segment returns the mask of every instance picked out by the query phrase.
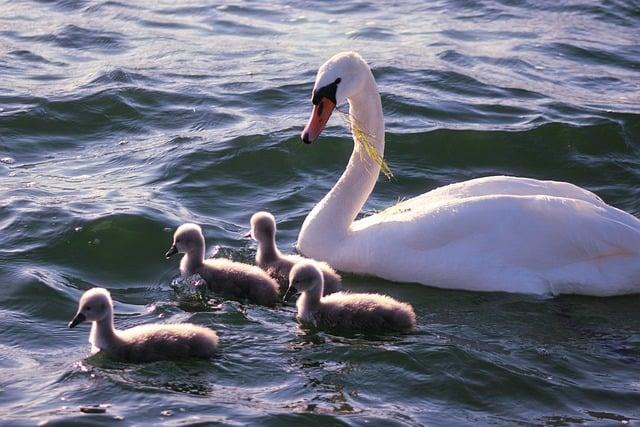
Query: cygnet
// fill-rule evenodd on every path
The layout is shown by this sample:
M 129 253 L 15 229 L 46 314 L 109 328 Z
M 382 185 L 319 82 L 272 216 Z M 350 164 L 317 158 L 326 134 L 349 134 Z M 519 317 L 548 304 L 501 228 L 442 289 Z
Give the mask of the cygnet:
M 116 359 L 132 362 L 148 362 L 173 359 L 181 359 L 193 357 L 208 358 L 214 355 L 218 346 L 218 337 L 215 331 L 208 328 L 187 323 L 183 324 L 151 324 L 138 326 L 124 330 L 118 330 L 114 328 L 113 304 L 110 293 L 105 288 L 94 288 L 85 292 L 80 299 L 78 313 L 68 325 L 70 329 L 85 321 L 92 321 L 92 327 L 89 340 L 95 351 L 99 350 Z
M 258 267 L 232 261 L 224 258 L 204 259 L 205 243 L 201 228 L 197 224 L 187 223 L 179 226 L 174 235 L 173 245 L 166 254 L 167 259 L 177 253 L 184 253 L 180 266 L 180 270 L 183 276 L 187 277 L 197 273 L 207 284 L 208 289 L 235 299 L 245 299 L 256 304 L 268 306 L 274 306 L 278 300 L 279 286 L 270 276 Z
M 303 323 L 309 323 L 319 328 L 372 333 L 388 331 L 407 331 L 415 328 L 416 321 L 413 309 L 409 304 L 403 303 L 385 295 L 365 293 L 351 293 L 339 292 L 322 297 L 323 275 L 314 261 L 301 261 L 292 268 L 289 279 L 290 283 L 287 294 L 296 290 L 302 292 L 297 302 L 297 319 Z
M 288 287 L 289 283 L 289 274 L 293 265 L 307 258 L 297 255 L 283 255 L 278 249 L 276 243 L 276 222 L 274 216 L 268 212 L 258 212 L 253 215 L 250 220 L 251 230 L 245 237 L 250 237 L 257 241 L 258 245 L 256 256 L 256 263 L 279 283 L 282 293 L 284 293 Z M 316 262 L 322 272 L 324 280 L 324 296 L 336 292 L 341 289 L 341 276 L 332 268 L 327 263 L 321 262 Z

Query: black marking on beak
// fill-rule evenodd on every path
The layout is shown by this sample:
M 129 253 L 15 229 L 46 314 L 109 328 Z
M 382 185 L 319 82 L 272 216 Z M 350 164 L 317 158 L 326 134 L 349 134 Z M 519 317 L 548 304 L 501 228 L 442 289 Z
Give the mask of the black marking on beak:
M 81 313 L 78 313 L 68 325 L 69 328 L 73 328 L 79 324 L 87 320 L 85 315 Z
M 312 102 L 314 105 L 318 105 L 322 98 L 326 98 L 330 100 L 335 104 L 337 103 L 336 96 L 338 85 L 341 81 L 341 78 L 337 78 L 334 82 L 322 87 L 318 88 L 313 94 L 312 98 Z M 320 112 L 321 115 L 321 109 Z
M 165 255 L 165 256 L 168 260 L 169 258 L 179 252 L 175 244 L 173 244 L 170 249 L 169 249 Z
M 243 234 L 242 238 L 243 237 L 245 239 L 252 239 L 252 235 L 251 231 L 246 232 L 248 233 Z

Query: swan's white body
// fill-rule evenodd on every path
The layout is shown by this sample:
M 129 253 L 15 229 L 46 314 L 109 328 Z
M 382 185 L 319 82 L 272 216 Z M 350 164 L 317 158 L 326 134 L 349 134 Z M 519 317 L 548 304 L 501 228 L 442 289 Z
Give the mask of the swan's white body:
M 325 261 L 340 271 L 368 274 L 399 282 L 414 282 L 443 288 L 482 291 L 499 291 L 541 294 L 579 294 L 605 296 L 640 292 L 640 221 L 632 215 L 606 204 L 596 195 L 569 183 L 500 176 L 481 178 L 442 187 L 401 203 L 377 214 L 353 222 L 375 185 L 380 169 L 366 154 L 354 135 L 354 150 L 345 172 L 333 188 L 305 219 L 297 243 L 298 250 L 306 256 Z M 367 65 L 356 53 L 336 55 L 319 70 L 316 88 L 339 77 L 360 80 L 347 86 L 341 95 L 339 83 L 337 99 L 346 98 L 350 105 L 350 113 L 365 131 L 371 135 L 370 141 L 381 154 L 384 150 L 384 126 L 380 99 L 374 79 Z

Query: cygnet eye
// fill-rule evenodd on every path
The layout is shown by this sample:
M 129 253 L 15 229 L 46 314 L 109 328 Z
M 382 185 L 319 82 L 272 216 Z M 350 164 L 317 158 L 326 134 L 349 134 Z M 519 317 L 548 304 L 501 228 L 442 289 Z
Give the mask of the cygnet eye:
M 87 311 L 90 311 L 91 309 L 90 305 L 89 307 L 88 305 L 86 308 Z

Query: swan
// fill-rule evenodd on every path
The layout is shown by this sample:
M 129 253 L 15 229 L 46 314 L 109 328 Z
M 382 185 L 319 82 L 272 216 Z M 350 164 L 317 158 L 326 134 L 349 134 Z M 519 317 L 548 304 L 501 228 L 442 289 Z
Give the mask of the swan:
M 208 358 L 214 355 L 218 346 L 218 336 L 214 331 L 208 328 L 191 324 L 150 324 L 137 326 L 126 330 L 115 330 L 113 320 L 114 316 L 112 299 L 110 293 L 105 288 L 92 288 L 84 293 L 80 299 L 78 312 L 68 326 L 72 328 L 87 320 L 92 322 L 92 326 L 89 341 L 95 350 L 99 350 L 116 359 L 132 362 L 148 362 L 173 359 L 180 359 L 192 357 Z
M 274 306 L 278 300 L 279 286 L 270 276 L 258 267 L 228 260 L 224 258 L 204 259 L 205 247 L 205 240 L 199 225 L 187 223 L 178 227 L 174 234 L 173 244 L 164 257 L 169 258 L 177 253 L 185 253 L 179 267 L 184 278 L 197 273 L 206 282 L 209 290 L 238 299 L 246 299 L 253 303 L 266 306 Z
M 251 230 L 245 237 L 251 237 L 258 243 L 258 247 L 255 260 L 257 265 L 264 270 L 279 283 L 282 294 L 287 290 L 289 275 L 291 269 L 295 263 L 299 262 L 305 258 L 298 255 L 284 255 L 278 250 L 275 239 L 276 232 L 277 228 L 274 216 L 268 212 L 257 212 L 250 218 Z M 339 291 L 341 286 L 341 276 L 327 264 L 321 261 L 318 265 L 322 272 L 324 279 L 324 295 Z
M 344 172 L 332 189 L 310 212 L 301 227 L 296 246 L 300 254 L 327 262 L 339 271 L 367 274 L 398 282 L 414 282 L 442 288 L 478 291 L 499 291 L 548 295 L 571 294 L 607 296 L 640 292 L 640 221 L 632 215 L 606 204 L 595 194 L 569 183 L 503 176 L 484 177 L 442 187 L 397 204 L 377 214 L 354 221 L 374 187 L 380 171 L 379 163 L 366 154 L 361 140 L 364 136 L 382 157 L 384 150 L 384 123 L 381 102 L 376 83 L 368 65 L 356 52 L 344 52 L 331 57 L 318 71 L 312 96 L 313 109 L 308 123 L 301 134 L 302 141 L 309 144 L 318 138 L 336 105 L 347 101 L 352 122 L 359 128 L 354 134 L 354 149 Z
M 338 292 L 323 297 L 323 274 L 315 261 L 306 260 L 295 264 L 291 270 L 289 280 L 289 288 L 285 296 L 294 291 L 303 292 L 297 302 L 297 319 L 302 323 L 308 323 L 320 328 L 343 330 L 353 332 L 407 331 L 415 328 L 416 321 L 413 309 L 409 304 L 399 302 L 391 297 L 385 295 L 365 293 L 352 293 Z

